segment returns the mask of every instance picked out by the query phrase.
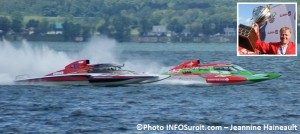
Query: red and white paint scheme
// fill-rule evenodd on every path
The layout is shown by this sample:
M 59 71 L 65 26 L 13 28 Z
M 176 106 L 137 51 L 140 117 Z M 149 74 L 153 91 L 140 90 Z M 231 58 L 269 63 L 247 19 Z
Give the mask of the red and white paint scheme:
M 74 62 L 73 62 L 68 65 L 62 70 L 54 72 L 42 77 L 20 79 L 20 76 L 15 82 L 19 84 L 39 84 L 37 85 L 46 84 L 51 84 L 74 85 L 92 85 L 111 86 L 115 86 L 131 84 L 138 84 L 149 83 L 159 81 L 167 78 L 170 76 L 160 75 L 156 75 L 142 74 L 127 70 L 120 69 L 125 65 L 107 64 L 90 64 L 88 60 L 79 60 Z

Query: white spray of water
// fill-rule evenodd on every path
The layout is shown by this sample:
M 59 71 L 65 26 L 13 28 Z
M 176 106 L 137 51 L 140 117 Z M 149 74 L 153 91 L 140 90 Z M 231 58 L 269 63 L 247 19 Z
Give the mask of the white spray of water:
M 24 74 L 29 74 L 30 76 L 43 75 L 52 71 L 60 69 L 65 66 L 63 65 L 66 63 L 71 61 L 69 57 L 63 52 L 59 52 L 52 50 L 45 46 L 35 47 L 29 44 L 25 41 L 22 42 L 21 46 L 15 46 L 9 42 L 5 40 L 0 42 L 0 68 L 1 66 L 0 74 L 0 84 L 10 84 L 14 81 L 16 76 Z
M 90 42 L 88 42 L 81 52 L 80 50 L 78 55 L 71 56 L 76 58 L 73 59 L 90 59 L 91 63 L 108 63 L 125 64 L 125 65 L 124 69 L 136 71 L 137 72 L 154 73 L 158 74 L 169 69 L 160 65 L 160 64 L 153 61 L 147 59 L 147 57 L 133 57 L 126 61 L 121 61 L 117 60 L 119 56 L 123 56 L 121 51 L 115 51 L 118 49 L 116 40 L 110 39 L 106 37 L 93 37 Z
M 185 80 L 175 79 L 169 78 L 171 79 L 168 79 L 158 82 L 158 84 L 162 84 L 175 85 L 193 85 L 197 86 L 202 85 L 210 85 L 208 84 L 203 80 L 196 80 L 198 81 L 194 80 Z
M 117 53 L 115 52 L 117 43 L 115 40 L 107 38 L 108 37 L 93 37 L 84 47 L 77 55 L 71 56 L 75 59 L 88 59 L 92 62 L 90 63 L 117 63 L 116 57 Z
M 25 41 L 22 42 L 21 46 L 16 46 L 10 42 L 5 40 L 0 42 L 0 68 L 1 66 L 0 75 L 0 84 L 12 84 L 16 76 L 24 74 L 29 74 L 30 76 L 34 76 L 39 77 L 47 74 L 64 68 L 64 66 L 76 60 L 85 59 L 89 59 L 92 64 L 97 63 L 125 63 L 125 69 L 132 70 L 137 72 L 141 72 L 153 74 L 159 74 L 168 70 L 173 67 L 167 67 L 163 66 L 156 62 L 150 60 L 145 57 L 134 57 L 126 61 L 118 61 L 116 56 L 122 56 L 120 52 L 115 50 L 117 49 L 117 41 L 104 37 L 94 37 L 91 41 L 83 45 L 85 45 L 82 50 L 79 50 L 78 54 L 69 54 L 66 52 L 60 51 L 56 51 L 44 45 L 39 46 L 33 45 Z M 187 85 L 194 84 L 199 84 L 199 82 L 174 81 L 164 81 L 163 84 Z
M 159 74 L 168 70 L 169 69 L 170 69 L 169 67 L 165 67 L 156 62 L 145 59 L 144 60 L 130 59 L 131 60 L 124 61 L 125 65 L 126 70 L 127 69 L 137 71 L 135 72 L 152 73 Z

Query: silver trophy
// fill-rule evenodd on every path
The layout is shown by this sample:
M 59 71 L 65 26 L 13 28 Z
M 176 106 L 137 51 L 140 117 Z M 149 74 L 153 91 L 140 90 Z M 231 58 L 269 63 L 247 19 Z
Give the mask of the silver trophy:
M 262 25 L 271 18 L 272 18 L 272 15 L 270 11 L 270 5 L 265 6 L 267 7 L 260 6 L 253 9 L 252 18 L 253 22 L 256 23 L 261 26 Z

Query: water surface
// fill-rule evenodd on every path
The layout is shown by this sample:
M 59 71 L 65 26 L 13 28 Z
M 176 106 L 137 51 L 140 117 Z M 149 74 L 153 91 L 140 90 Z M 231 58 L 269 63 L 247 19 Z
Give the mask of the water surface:
M 108 49 L 82 43 L 69 43 L 29 42 L 29 48 L 35 48 L 41 46 L 47 46 L 43 54 L 38 54 L 39 49 L 31 51 L 35 57 L 40 56 L 43 60 L 36 60 L 37 66 L 44 66 L 45 61 L 59 61 L 63 63 L 77 58 L 92 57 L 96 61 L 104 58 L 123 64 L 132 70 L 152 72 L 159 73 L 190 59 L 200 59 L 202 63 L 221 62 L 230 62 L 241 66 L 246 69 L 258 72 L 274 72 L 282 74 L 280 78 L 253 84 L 241 85 L 211 86 L 201 84 L 161 83 L 130 86 L 110 87 L 88 86 L 23 86 L 11 84 L 0 84 L 0 133 L 120 133 L 179 133 L 187 131 L 139 131 L 136 128 L 137 124 L 165 125 L 169 124 L 210 125 L 218 126 L 243 125 L 259 125 L 268 124 L 283 125 L 300 124 L 299 71 L 300 66 L 298 57 L 236 57 L 236 44 L 189 44 L 183 43 L 171 44 L 149 44 L 108 42 L 108 45 L 114 45 Z M 236 131 L 240 133 L 299 133 L 299 131 Z M 49 65 L 44 69 L 38 67 L 34 70 L 42 72 L 57 71 Z M 4 75 L 15 76 L 14 72 L 21 72 L 20 67 Z M 215 133 L 233 133 L 227 129 L 220 131 L 209 131 Z M 99 52 L 90 55 L 82 50 L 85 49 Z M 31 57 L 24 55 L 22 60 L 26 60 Z M 12 46 L 18 44 L 9 42 Z M 15 55 L 20 54 L 16 49 Z M 63 54 L 57 58 L 58 53 Z M 199 133 L 199 131 L 188 131 L 192 132 Z M 24 64 L 25 68 L 30 65 Z M 4 68 L 4 70 L 12 70 Z

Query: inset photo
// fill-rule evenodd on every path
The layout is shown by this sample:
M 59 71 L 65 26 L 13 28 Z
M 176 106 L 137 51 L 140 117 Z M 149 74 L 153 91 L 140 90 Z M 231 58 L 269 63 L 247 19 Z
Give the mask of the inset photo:
M 270 2 L 266 3 L 254 3 L 238 2 L 237 5 L 237 40 L 237 56 L 297 56 L 297 2 L 281 3 L 274 3 Z

